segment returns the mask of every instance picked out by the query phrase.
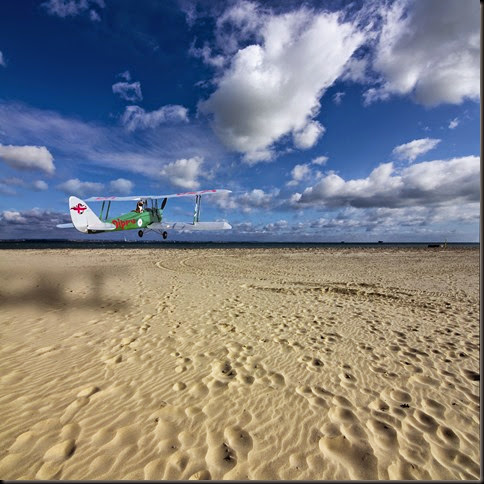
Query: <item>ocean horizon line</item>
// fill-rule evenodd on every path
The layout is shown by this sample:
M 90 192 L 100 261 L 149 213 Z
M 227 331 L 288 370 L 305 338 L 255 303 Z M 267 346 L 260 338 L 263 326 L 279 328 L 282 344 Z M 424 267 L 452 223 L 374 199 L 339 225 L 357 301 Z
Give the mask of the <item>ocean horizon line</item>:
M 20 239 L 0 239 L 0 249 L 74 248 L 155 248 L 181 248 L 185 247 L 200 248 L 231 248 L 278 247 L 282 248 L 287 247 L 371 247 L 417 248 L 421 247 L 430 248 L 435 247 L 462 248 L 466 247 L 475 248 L 480 247 L 480 242 L 447 242 L 438 240 L 432 241 L 374 241 L 370 242 L 362 241 L 338 241 L 326 242 L 316 241 L 312 242 L 306 241 L 177 241 L 111 240 L 107 239 L 93 240 L 65 239 Z

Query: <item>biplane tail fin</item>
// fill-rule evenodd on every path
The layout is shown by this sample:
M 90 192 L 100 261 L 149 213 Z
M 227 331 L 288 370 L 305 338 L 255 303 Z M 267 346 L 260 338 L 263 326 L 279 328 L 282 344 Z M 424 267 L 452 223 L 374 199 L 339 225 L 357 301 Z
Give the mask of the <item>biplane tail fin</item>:
M 79 231 L 85 233 L 89 233 L 114 230 L 116 228 L 114 224 L 102 222 L 84 201 L 72 195 L 69 199 L 70 212 L 73 225 Z

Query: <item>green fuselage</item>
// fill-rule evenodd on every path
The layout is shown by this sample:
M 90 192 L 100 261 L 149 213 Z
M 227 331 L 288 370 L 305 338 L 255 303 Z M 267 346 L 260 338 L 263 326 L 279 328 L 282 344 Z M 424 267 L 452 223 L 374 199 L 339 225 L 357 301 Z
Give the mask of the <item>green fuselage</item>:
M 134 211 L 126 213 L 114 218 L 105 220 L 105 222 L 109 222 L 115 225 L 116 227 L 115 231 L 129 230 L 134 229 L 143 229 L 153 223 L 159 223 L 162 219 L 162 210 L 155 208 L 146 208 L 141 213 Z

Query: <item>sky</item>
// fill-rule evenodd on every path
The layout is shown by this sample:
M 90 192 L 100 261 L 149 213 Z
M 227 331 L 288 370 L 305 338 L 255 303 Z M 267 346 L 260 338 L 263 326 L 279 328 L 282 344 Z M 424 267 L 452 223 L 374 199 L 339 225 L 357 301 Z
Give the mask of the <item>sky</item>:
M 170 240 L 232 241 L 353 242 L 479 242 L 480 214 L 480 6 L 478 0 L 260 1 L 142 0 L 3 0 L 0 4 L 0 238 L 137 239 L 136 231 L 85 236 L 73 229 L 57 229 L 56 224 L 70 222 L 68 196 L 157 195 L 216 188 L 230 189 L 233 193 L 203 197 L 201 220 L 229 221 L 233 230 L 207 233 L 170 233 Z M 169 199 L 164 213 L 165 221 L 192 221 L 193 199 Z M 136 202 L 112 204 L 112 216 L 132 210 Z M 150 232 L 144 239 L 159 240 L 160 235 Z

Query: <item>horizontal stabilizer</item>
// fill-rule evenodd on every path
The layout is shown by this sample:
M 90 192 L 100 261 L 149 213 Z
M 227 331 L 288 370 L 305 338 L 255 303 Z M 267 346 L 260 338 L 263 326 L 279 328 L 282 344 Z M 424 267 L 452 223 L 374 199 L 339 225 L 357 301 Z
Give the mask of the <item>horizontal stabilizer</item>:
M 115 224 L 110 223 L 98 222 L 100 223 L 89 224 L 87 227 L 88 230 L 99 231 L 106 231 L 115 230 L 116 228 Z
M 74 224 L 72 223 L 66 223 L 64 224 L 57 224 L 56 227 L 59 228 L 74 228 Z
M 161 223 L 154 223 L 146 227 L 150 229 L 161 230 L 179 230 L 196 231 L 203 230 L 214 231 L 231 229 L 233 227 L 226 222 L 197 222 L 193 223 L 179 222 L 165 222 Z

